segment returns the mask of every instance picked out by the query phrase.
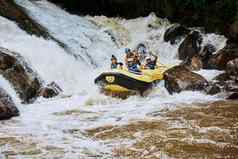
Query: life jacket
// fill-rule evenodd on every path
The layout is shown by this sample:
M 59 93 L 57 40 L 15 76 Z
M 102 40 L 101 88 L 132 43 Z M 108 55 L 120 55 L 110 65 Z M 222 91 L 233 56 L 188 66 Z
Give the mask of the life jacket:
M 139 55 L 134 55 L 134 59 L 133 57 L 134 63 L 135 63 L 139 65 L 141 65 L 141 63 Z
M 139 69 L 137 64 L 132 64 L 132 65 L 128 67 L 129 71 L 136 72 L 141 72 L 140 69 Z
M 134 62 L 134 58 L 132 57 L 128 58 L 127 57 L 126 62 L 128 67 L 130 67 Z
M 153 70 L 156 68 L 156 64 L 153 62 L 149 62 L 151 63 L 146 64 L 146 67 Z
M 150 62 L 146 62 L 145 67 L 149 69 L 153 69 L 152 70 L 156 68 L 158 57 L 156 56 L 149 56 L 151 57 L 147 57 L 151 59 L 151 61 Z
M 114 64 L 111 64 L 111 69 L 117 69 L 118 63 Z

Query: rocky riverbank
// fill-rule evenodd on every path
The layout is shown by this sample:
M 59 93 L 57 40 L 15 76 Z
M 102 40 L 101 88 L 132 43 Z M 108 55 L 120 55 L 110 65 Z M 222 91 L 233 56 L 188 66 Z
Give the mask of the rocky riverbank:
M 228 95 L 230 95 L 229 99 L 237 99 L 237 79 L 238 71 L 237 67 L 238 53 L 238 46 L 235 42 L 228 39 L 224 48 L 217 50 L 216 47 L 209 43 L 204 43 L 202 46 L 203 38 L 201 32 L 187 28 L 181 25 L 174 25 L 166 30 L 164 37 L 164 40 L 169 41 L 173 46 L 176 42 L 181 43 L 178 49 L 178 58 L 183 61 L 179 65 L 174 67 L 170 69 L 164 73 L 165 86 L 170 93 L 178 93 L 184 90 L 203 91 L 209 94 L 216 94 L 222 92 L 227 92 Z M 224 71 L 224 73 L 219 75 L 210 81 L 208 81 L 200 75 L 197 74 L 193 71 L 198 71 L 202 69 L 212 70 L 211 69 Z M 183 36 L 184 40 L 180 41 Z

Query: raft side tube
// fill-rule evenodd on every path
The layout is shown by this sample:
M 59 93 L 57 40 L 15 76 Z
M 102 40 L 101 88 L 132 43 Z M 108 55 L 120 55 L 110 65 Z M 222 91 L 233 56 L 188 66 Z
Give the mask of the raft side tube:
M 126 89 L 141 92 L 143 92 L 150 88 L 152 88 L 153 84 L 152 82 L 147 82 L 136 79 L 133 78 L 123 74 L 116 72 L 110 72 L 106 73 L 103 73 L 98 77 L 95 79 L 95 84 L 97 84 L 102 87 L 104 87 L 108 85 L 118 85 L 118 86 L 126 88 Z

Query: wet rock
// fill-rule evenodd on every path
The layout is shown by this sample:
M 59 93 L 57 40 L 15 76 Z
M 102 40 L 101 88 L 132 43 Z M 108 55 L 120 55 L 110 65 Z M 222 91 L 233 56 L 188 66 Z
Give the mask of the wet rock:
M 238 82 L 231 80 L 227 81 L 226 81 L 224 85 L 224 90 L 228 92 L 238 92 Z
M 227 98 L 230 99 L 238 99 L 238 58 L 237 58 L 233 60 L 232 60 L 227 63 L 226 73 L 226 77 L 227 79 L 225 81 L 219 82 L 223 84 L 224 89 L 226 92 L 230 92 L 232 94 Z
M 191 58 L 187 58 L 182 64 L 189 68 L 189 69 L 193 71 L 197 71 L 203 68 L 203 69 L 207 69 L 208 67 L 208 61 L 212 56 L 213 54 L 216 50 L 215 46 L 211 44 L 207 44 L 203 47 L 202 51 L 201 51 L 197 54 L 196 54 L 192 57 Z
M 29 66 L 29 65 L 22 56 L 21 57 L 18 53 L 12 52 L 6 49 L 2 48 L 0 48 L 0 74 L 2 74 L 4 78 L 5 78 L 11 83 L 18 94 L 23 103 L 28 103 L 32 102 L 37 98 L 38 94 L 38 90 L 41 88 L 42 82 L 37 73 L 32 70 Z
M 194 31 L 187 36 L 179 47 L 178 53 L 180 61 L 181 60 L 191 59 L 194 55 L 200 54 L 199 53 L 201 50 L 201 46 L 203 39 L 202 40 L 202 36 L 199 31 Z
M 190 59 L 188 59 L 184 62 L 181 64 L 186 67 L 190 70 L 193 71 L 197 71 L 203 68 L 202 58 L 200 56 L 196 55 L 194 56 Z
M 229 44 L 227 44 L 224 48 L 218 51 L 219 52 L 213 55 L 212 56 L 208 61 L 207 67 L 210 69 L 214 69 L 225 70 L 227 66 L 227 63 L 231 60 L 236 59 L 234 58 L 238 58 L 238 45 L 233 43 Z
M 185 90 L 190 90 L 194 91 L 199 90 L 204 90 L 205 87 L 208 86 L 208 83 L 206 79 L 200 75 L 190 71 L 189 69 L 183 66 L 176 66 L 168 70 L 164 73 L 165 86 L 168 91 L 170 94 L 177 93 L 178 93 Z
M 19 112 L 11 97 L 10 97 L 4 89 L 0 88 L 0 120 L 4 120 L 9 119 L 12 117 L 17 116 L 19 116 Z
M 222 91 L 227 93 L 230 94 L 238 92 L 238 84 L 237 80 L 232 79 L 233 77 L 234 76 L 230 76 L 226 71 L 225 73 L 223 73 L 217 76 L 213 79 L 214 84 L 215 84 L 220 87 L 220 88 Z
M 40 96 L 44 97 L 45 98 L 51 98 L 59 95 L 62 91 L 62 90 L 58 84 L 54 82 L 52 82 L 45 87 L 41 88 L 39 92 L 40 92 L 39 95 Z
M 238 98 L 238 92 L 235 92 L 230 95 L 229 96 L 227 99 L 232 100 L 237 100 Z
M 205 88 L 205 92 L 209 95 L 213 95 L 217 94 L 221 92 L 221 89 L 218 84 L 210 84 L 209 86 Z
M 219 83 L 228 81 L 229 79 L 230 81 L 230 78 L 228 74 L 227 73 L 223 73 L 221 74 L 220 74 L 214 78 L 213 77 L 213 81 L 219 82 Z
M 208 66 L 208 62 L 210 58 L 211 58 L 213 54 L 216 50 L 216 47 L 214 45 L 210 44 L 206 44 L 203 48 L 202 50 L 199 54 L 199 55 L 202 59 L 203 67 L 205 69 L 209 68 Z
M 190 32 L 190 30 L 184 26 L 183 26 L 179 24 L 176 24 L 167 29 L 164 35 L 164 41 L 169 42 L 172 44 L 175 44 L 177 40 L 178 40 L 182 37 L 186 35 Z
M 227 66 L 226 71 L 230 78 L 230 79 L 235 80 L 237 80 L 238 82 L 238 58 L 237 58 L 233 60 L 232 60 L 227 63 Z

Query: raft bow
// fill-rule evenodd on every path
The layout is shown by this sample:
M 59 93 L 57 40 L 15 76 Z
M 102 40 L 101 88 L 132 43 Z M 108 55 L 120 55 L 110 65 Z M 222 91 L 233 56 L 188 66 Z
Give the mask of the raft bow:
M 167 66 L 159 65 L 156 69 L 152 70 L 148 69 L 143 69 L 140 73 L 136 73 L 130 72 L 126 69 L 115 69 L 108 72 L 105 72 L 98 76 L 95 80 L 95 84 L 96 84 L 100 87 L 101 91 L 107 95 L 123 97 L 122 98 L 129 96 L 127 95 L 137 94 L 144 95 L 147 91 L 152 89 L 155 83 L 157 83 L 162 80 L 163 80 L 163 74 L 168 68 Z

